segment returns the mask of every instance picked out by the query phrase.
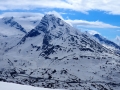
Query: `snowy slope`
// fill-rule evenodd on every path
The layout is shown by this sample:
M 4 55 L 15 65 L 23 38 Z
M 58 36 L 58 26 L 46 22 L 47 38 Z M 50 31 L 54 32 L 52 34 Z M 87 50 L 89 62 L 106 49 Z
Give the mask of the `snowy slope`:
M 2 81 L 6 81 L 23 84 L 27 85 L 31 85 L 39 87 L 71 89 L 84 90 L 115 90 L 119 88 L 120 78 L 119 74 L 120 70 L 120 64 L 119 59 L 120 57 L 113 51 L 105 47 L 101 44 L 96 41 L 90 36 L 77 30 L 59 18 L 58 18 L 53 15 L 45 15 L 37 26 L 29 32 L 23 37 L 15 43 L 14 42 L 14 47 L 10 48 L 9 50 L 5 50 L 0 58 L 0 80 Z
M 18 43 L 22 37 L 32 29 L 38 24 L 38 21 L 35 19 L 30 19 L 29 17 L 29 19 L 26 17 L 27 18 L 23 17 L 18 17 L 20 18 L 16 17 L 4 17 L 0 19 L 0 54 L 4 54 L 2 53 L 5 52 L 6 49 L 8 49 L 12 47 Z
M 10 83 L 2 82 L 0 82 L 0 89 L 3 90 L 53 90 L 53 89 L 46 89 L 48 88 L 44 89 L 46 88 L 41 88 L 30 86 L 22 85 Z M 58 90 L 59 89 L 55 89 L 54 90 Z
M 6 52 L 6 50 L 16 45 L 16 43 L 17 43 L 21 40 L 24 35 L 24 34 L 15 35 L 9 36 L 5 36 L 7 35 L 0 34 L 0 53 L 1 55 L 5 53 L 3 52 Z

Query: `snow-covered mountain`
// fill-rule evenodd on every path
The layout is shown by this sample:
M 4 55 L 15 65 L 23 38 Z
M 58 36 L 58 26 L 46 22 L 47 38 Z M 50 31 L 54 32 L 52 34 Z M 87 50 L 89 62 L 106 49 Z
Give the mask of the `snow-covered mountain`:
M 24 34 L 28 33 L 26 31 L 20 24 L 13 20 L 13 17 L 7 17 L 5 18 L 1 18 L 0 21 L 0 33 L 4 35 L 10 36 L 13 35 Z
M 15 17 L 14 20 L 20 24 L 20 26 L 21 24 L 23 28 L 24 26 L 24 29 L 28 32 L 35 28 L 39 23 L 40 22 L 40 18 L 39 21 L 37 18 L 24 16 L 22 17 Z M 34 18 L 34 19 L 33 20 L 33 18 Z
M 120 69 L 119 55 L 117 54 L 112 50 L 105 47 L 90 36 L 77 30 L 59 18 L 58 18 L 53 15 L 45 15 L 37 26 L 29 32 L 21 39 L 16 39 L 17 41 L 14 45 L 10 43 L 7 48 L 6 47 L 4 51 L 0 58 L 0 80 L 3 81 L 13 82 L 23 84 L 37 86 L 37 87 L 69 89 L 76 90 L 74 89 L 81 90 L 115 90 L 120 89 L 119 85 L 120 81 L 119 75 Z M 11 38 L 11 42 L 15 40 Z
M 4 18 L 0 18 L 0 33 L 7 36 L 16 35 L 20 34 L 24 35 L 32 29 L 36 27 L 40 21 L 38 20 L 25 17 L 18 17 L 20 18 L 16 17 L 2 17 Z
M 92 36 L 96 38 L 94 39 L 97 39 L 97 41 L 107 48 L 113 50 L 114 50 L 115 53 L 120 54 L 120 46 L 112 41 L 109 40 L 105 38 L 99 34 L 95 34 Z
M 105 47 L 109 49 L 115 51 L 113 52 L 120 55 L 120 48 L 119 44 L 115 43 L 115 42 L 109 40 L 101 35 L 97 32 L 92 30 L 88 31 L 83 32 L 95 40 L 99 43 L 103 45 Z M 119 38 L 118 36 L 118 39 L 115 40 L 118 40 L 117 42 L 119 43 Z
M 0 18 L 0 54 L 4 53 L 6 48 L 10 48 L 14 46 L 15 44 L 19 42 L 22 37 L 32 29 L 35 28 L 40 21 L 36 19 L 34 19 L 30 17 L 25 16 L 19 17 L 14 17 L 10 16 L 12 17 L 6 17 Z
M 38 52 L 34 51 L 33 53 L 36 53 L 37 56 L 43 56 L 45 57 L 51 55 L 51 54 L 56 52 L 56 50 L 58 50 L 56 54 L 57 55 L 59 56 L 60 53 L 64 51 L 64 53 L 68 54 L 68 55 L 75 52 L 78 53 L 76 52 L 80 53 L 80 51 L 92 52 L 103 54 L 100 52 L 106 53 L 107 51 L 107 53 L 111 52 L 110 50 L 104 47 L 98 43 L 94 40 L 92 40 L 86 35 L 80 32 L 69 25 L 63 21 L 59 18 L 55 18 L 57 17 L 50 15 L 46 16 L 48 15 L 44 16 L 40 23 L 36 28 L 31 30 L 28 34 L 25 35 L 22 39 L 17 45 L 17 46 L 13 48 L 13 52 L 15 50 L 21 51 L 21 55 L 22 54 L 27 51 L 25 50 L 33 49 L 34 45 L 35 46 Z M 29 51 L 26 54 L 31 56 L 31 51 Z M 62 50 L 59 51 L 60 47 Z M 26 47 L 27 45 L 27 49 Z
M 99 40 L 100 44 L 101 42 L 102 44 L 107 46 L 108 48 L 108 46 L 112 48 L 112 46 L 115 50 L 116 49 L 120 50 L 120 46 L 113 42 L 105 38 L 98 34 L 92 35 L 95 37 Z

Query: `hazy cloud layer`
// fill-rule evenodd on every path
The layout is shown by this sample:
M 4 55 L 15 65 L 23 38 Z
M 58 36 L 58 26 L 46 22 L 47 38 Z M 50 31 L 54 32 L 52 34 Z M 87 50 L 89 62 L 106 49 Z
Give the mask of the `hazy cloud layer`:
M 97 34 L 102 35 L 100 33 L 94 30 L 86 30 L 89 34 L 93 35 Z
M 7 10 L 20 9 L 24 9 L 22 10 L 26 9 L 27 10 L 39 8 L 55 8 L 68 9 L 77 11 L 85 13 L 87 13 L 87 11 L 94 10 L 99 10 L 104 11 L 110 14 L 116 14 L 120 15 L 120 9 L 119 11 L 120 6 L 120 2 L 117 0 L 21 0 L 23 1 L 19 0 L 0 0 L 0 10 Z

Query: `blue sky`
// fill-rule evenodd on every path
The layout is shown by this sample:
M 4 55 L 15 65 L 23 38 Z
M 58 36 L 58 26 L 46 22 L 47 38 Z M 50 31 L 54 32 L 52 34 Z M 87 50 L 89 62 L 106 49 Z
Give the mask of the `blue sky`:
M 71 23 L 71 25 L 77 28 L 82 31 L 86 31 L 86 30 L 90 32 L 91 30 L 92 32 L 94 31 L 98 32 L 105 37 L 111 40 L 115 40 L 116 37 L 120 37 L 120 9 L 119 11 L 120 6 L 120 2 L 118 2 L 118 0 L 80 0 L 22 0 L 24 1 L 18 0 L 1 0 L 0 3 L 0 17 L 8 16 L 13 15 L 22 15 L 20 14 L 21 12 L 23 16 L 24 14 L 22 13 L 34 14 L 38 16 L 41 16 L 47 13 L 52 14 L 52 13 L 59 17 L 63 18 L 66 22 Z

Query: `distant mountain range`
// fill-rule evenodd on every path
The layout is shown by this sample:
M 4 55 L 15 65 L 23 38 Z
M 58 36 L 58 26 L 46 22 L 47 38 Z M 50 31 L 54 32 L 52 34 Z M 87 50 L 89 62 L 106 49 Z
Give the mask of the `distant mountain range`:
M 120 78 L 119 74 L 120 70 L 120 60 L 119 62 L 120 54 L 116 51 L 120 49 L 118 45 L 104 38 L 98 34 L 95 34 L 94 37 L 85 33 L 83 33 L 71 26 L 61 19 L 57 17 L 52 14 L 47 14 L 40 21 L 34 22 L 37 23 L 32 25 L 34 25 L 38 24 L 35 28 L 31 28 L 31 30 L 29 31 L 23 27 L 22 22 L 20 25 L 17 21 L 13 21 L 13 18 L 5 19 L 1 19 L 5 22 L 2 22 L 5 29 L 6 25 L 10 28 L 6 28 L 7 31 L 10 32 L 9 30 L 15 30 L 21 34 L 17 33 L 13 35 L 9 35 L 2 32 L 0 39 L 0 80 L 3 81 L 12 82 L 22 84 L 35 86 L 49 88 L 54 88 L 76 90 L 119 90 L 120 88 L 119 84 L 120 82 Z M 114 49 L 108 48 L 107 46 L 111 46 L 112 47 L 116 49 Z M 7 35 L 3 37 L 2 34 Z
M 96 35 L 92 35 L 97 38 L 101 44 L 106 45 L 106 47 L 108 47 L 109 49 L 109 47 L 113 48 L 117 50 L 120 50 L 120 46 L 115 43 L 114 42 L 107 39 L 98 34 L 94 34 Z

